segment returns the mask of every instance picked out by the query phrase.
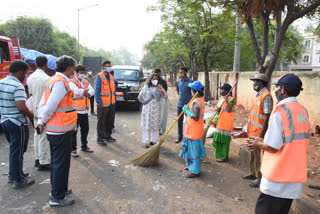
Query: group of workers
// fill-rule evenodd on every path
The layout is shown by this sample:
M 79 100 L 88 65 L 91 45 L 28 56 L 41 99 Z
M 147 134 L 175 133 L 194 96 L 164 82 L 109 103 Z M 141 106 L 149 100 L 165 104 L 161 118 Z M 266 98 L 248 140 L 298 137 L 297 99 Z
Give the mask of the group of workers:
M 36 160 L 35 165 L 40 170 L 50 170 L 51 190 L 49 201 L 50 206 L 60 206 L 73 204 L 74 200 L 69 196 L 72 191 L 68 187 L 68 181 L 70 165 L 70 156 L 77 157 L 77 130 L 80 126 L 81 138 L 81 151 L 90 153 L 94 152 L 88 146 L 87 136 L 89 131 L 88 111 L 94 95 L 97 105 L 97 143 L 105 147 L 107 142 L 117 141 L 111 136 L 115 118 L 115 101 L 116 82 L 112 73 L 111 61 L 103 61 L 102 66 L 102 71 L 96 75 L 93 88 L 90 83 L 94 79 L 91 72 L 86 78 L 86 67 L 77 64 L 73 57 L 63 56 L 56 60 L 56 75 L 50 77 L 46 72 L 47 60 L 43 55 L 36 58 L 37 69 L 28 79 L 27 83 L 32 99 L 33 108 L 28 105 L 24 87 L 21 83 L 25 78 L 28 68 L 25 62 L 18 60 L 13 61 L 10 66 L 10 75 L 0 81 L 0 98 L 1 124 L 10 143 L 10 149 L 8 181 L 15 188 L 19 188 L 33 184 L 34 180 L 28 178 L 28 173 L 23 172 L 23 153 L 27 151 L 28 139 L 28 123 L 27 118 L 35 124 L 34 147 Z M 251 186 L 260 188 L 261 193 L 256 204 L 256 213 L 288 213 L 293 199 L 301 197 L 303 185 L 307 179 L 307 164 L 306 155 L 309 139 L 310 125 L 307 111 L 296 99 L 302 90 L 302 82 L 296 75 L 288 74 L 281 77 L 275 84 L 278 89 L 275 93 L 278 102 L 274 110 L 272 97 L 268 88 L 268 78 L 263 74 L 257 74 L 252 78 L 253 88 L 257 94 L 249 116 L 247 131 L 249 138 L 246 146 L 251 153 L 250 168 L 250 174 L 243 177 L 243 179 L 253 179 Z M 186 178 L 200 177 L 201 168 L 201 158 L 205 158 L 206 154 L 203 140 L 205 103 L 204 98 L 204 86 L 198 81 L 193 82 L 188 76 L 188 69 L 183 66 L 180 70 L 180 78 L 177 84 L 177 91 L 179 95 L 177 110 L 178 116 L 183 111 L 185 115 L 185 129 L 183 134 L 183 118 L 178 121 L 178 138 L 175 143 L 183 142 L 180 156 L 185 159 L 189 173 Z M 213 139 L 212 145 L 215 149 L 214 155 L 218 163 L 226 161 L 228 157 L 234 118 L 235 106 L 231 85 L 225 83 L 219 88 L 221 97 L 215 109 L 217 113 L 211 122 L 216 129 Z M 166 98 L 167 86 L 161 80 L 161 71 L 156 71 L 149 79 L 139 96 L 139 100 L 143 105 L 142 116 L 150 114 L 152 118 L 160 118 L 160 98 Z M 157 143 L 159 136 L 162 132 L 159 119 L 154 121 L 149 120 L 142 121 L 143 131 L 142 136 L 147 148 Z M 95 114 L 91 108 L 91 115 Z M 187 104 L 193 96 L 191 103 Z
M 293 74 L 287 74 L 283 76 L 275 83 L 273 83 L 276 87 L 275 95 L 277 99 L 276 107 L 273 110 L 273 102 L 272 97 L 268 88 L 268 79 L 265 74 L 257 74 L 249 80 L 253 80 L 253 88 L 257 93 L 255 100 L 250 112 L 247 128 L 248 140 L 246 147 L 251 152 L 250 169 L 250 174 L 243 177 L 243 179 L 255 180 L 249 185 L 253 187 L 260 187 L 261 193 L 256 203 L 255 213 L 260 214 L 265 214 L 274 213 L 278 214 L 289 213 L 291 205 L 293 200 L 302 197 L 303 184 L 307 181 L 307 148 L 310 136 L 310 128 L 308 112 L 296 99 L 302 90 L 302 83 L 299 77 Z M 204 130 L 203 125 L 204 108 L 203 91 L 204 87 L 197 81 L 186 85 L 192 90 L 192 95 L 197 94 L 189 106 L 184 104 L 183 108 L 186 118 L 186 124 L 180 156 L 184 158 L 188 167 L 186 169 L 191 173 L 186 176 L 189 178 L 199 177 L 201 169 L 201 161 L 206 155 L 202 139 Z M 215 109 L 218 112 L 211 122 L 216 129 L 214 135 L 212 144 L 215 149 L 214 154 L 217 162 L 223 162 L 228 160 L 228 156 L 234 117 L 234 100 L 232 96 L 232 86 L 225 82 L 219 89 L 221 97 Z M 179 81 L 188 81 L 182 77 Z M 177 142 L 181 139 L 179 135 Z M 180 96 L 181 88 L 178 91 Z
M 28 125 L 28 120 L 33 122 L 35 127 L 34 141 L 35 165 L 39 171 L 50 171 L 51 189 L 49 200 L 49 206 L 63 206 L 72 204 L 75 200 L 69 195 L 73 192 L 68 187 L 68 182 L 71 156 L 78 157 L 77 148 L 77 131 L 80 127 L 81 139 L 81 151 L 88 153 L 94 152 L 88 146 L 87 138 L 89 131 L 89 124 L 88 113 L 91 101 L 91 114 L 95 115 L 92 98 L 94 95 L 97 105 L 97 144 L 104 146 L 109 142 L 117 141 L 111 136 L 114 124 L 115 112 L 115 81 L 112 72 L 111 62 L 107 60 L 102 63 L 102 70 L 96 77 L 92 77 L 92 71 L 87 69 L 82 65 L 77 65 L 75 60 L 69 56 L 61 56 L 56 61 L 56 72 L 55 76 L 47 74 L 47 65 L 48 61 L 45 56 L 37 56 L 36 61 L 37 70 L 28 77 L 27 81 L 30 97 L 27 101 L 25 89 L 21 83 L 25 79 L 29 66 L 21 60 L 15 60 L 10 64 L 9 75 L 0 81 L 0 101 L 1 123 L 10 146 L 8 182 L 15 190 L 34 184 L 35 180 L 29 178 L 29 174 L 23 172 L 23 154 L 27 150 L 29 134 Z M 94 81 L 95 86 L 91 86 Z

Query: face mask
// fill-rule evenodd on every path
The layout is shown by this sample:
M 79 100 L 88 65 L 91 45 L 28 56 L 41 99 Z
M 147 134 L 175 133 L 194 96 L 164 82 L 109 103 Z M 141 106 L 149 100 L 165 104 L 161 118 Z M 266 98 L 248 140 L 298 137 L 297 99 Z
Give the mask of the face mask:
M 92 72 L 88 72 L 89 75 L 92 75 Z
M 255 82 L 253 86 L 253 88 L 255 91 L 259 92 L 260 86 L 260 82 Z
M 107 72 L 111 72 L 112 71 L 112 67 L 107 67 L 106 71 L 107 69 Z
M 281 94 L 281 89 L 277 89 L 279 90 L 275 91 L 275 94 L 278 101 L 279 102 L 284 99 L 282 92 Z
M 229 93 L 226 91 L 224 91 L 220 93 L 221 96 L 225 96 Z
M 151 81 L 154 86 L 156 86 L 158 84 L 158 80 L 153 80 Z
M 81 80 L 85 77 L 85 74 L 79 74 L 78 78 Z

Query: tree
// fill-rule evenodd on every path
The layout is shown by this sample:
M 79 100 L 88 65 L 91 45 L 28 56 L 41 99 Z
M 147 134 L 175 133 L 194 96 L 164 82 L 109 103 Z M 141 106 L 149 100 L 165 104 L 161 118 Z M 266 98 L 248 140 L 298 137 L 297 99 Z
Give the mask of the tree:
M 258 71 L 261 73 L 265 73 L 269 79 L 270 79 L 280 53 L 280 49 L 285 38 L 286 33 L 290 25 L 296 20 L 304 16 L 311 16 L 319 12 L 318 6 L 320 5 L 320 0 L 263 0 L 265 1 L 257 0 L 197 0 L 198 3 L 209 3 L 213 6 L 219 6 L 228 10 L 232 9 L 239 12 L 239 14 L 248 27 L 252 45 L 258 66 Z M 274 37 L 274 44 L 270 51 L 269 49 L 269 32 L 271 28 L 271 21 L 273 17 L 276 21 L 276 25 Z M 254 21 L 254 20 L 259 21 L 262 25 L 262 29 L 260 32 L 262 36 L 261 42 L 259 46 Z M 270 59 L 267 61 L 267 55 L 270 54 Z

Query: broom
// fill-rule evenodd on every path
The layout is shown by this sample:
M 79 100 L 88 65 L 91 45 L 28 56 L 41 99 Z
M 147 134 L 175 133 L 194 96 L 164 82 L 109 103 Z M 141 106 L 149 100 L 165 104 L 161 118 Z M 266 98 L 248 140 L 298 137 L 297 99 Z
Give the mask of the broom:
M 166 132 L 162 138 L 161 136 L 160 142 L 156 144 L 146 150 L 142 153 L 137 155 L 129 160 L 129 161 L 135 165 L 146 167 L 156 165 L 159 159 L 160 147 L 163 142 L 164 144 L 164 140 L 165 138 L 179 119 L 184 113 L 183 110 L 178 117 L 173 123 L 169 129 Z M 187 105 L 189 106 L 190 103 L 197 97 L 198 93 L 199 92 L 196 92 L 192 99 L 191 99 Z
M 213 124 L 209 122 L 212 121 L 215 117 L 218 112 L 219 111 L 216 111 L 213 116 L 210 120 L 207 125 L 204 129 L 203 136 L 202 138 L 204 145 L 206 141 L 206 137 L 209 127 Z M 235 86 L 237 83 L 239 79 L 238 78 L 234 84 L 233 84 L 232 88 L 231 88 L 226 96 L 228 97 L 232 90 Z M 222 108 L 221 107 L 223 103 L 222 101 L 220 104 L 220 101 L 217 105 L 218 108 Z

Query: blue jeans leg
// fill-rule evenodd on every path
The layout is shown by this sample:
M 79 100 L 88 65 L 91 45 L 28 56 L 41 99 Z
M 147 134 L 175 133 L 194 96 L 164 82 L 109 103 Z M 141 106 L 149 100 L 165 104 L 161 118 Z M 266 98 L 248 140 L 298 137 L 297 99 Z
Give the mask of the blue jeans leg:
M 63 199 L 68 189 L 68 182 L 70 166 L 70 161 L 72 144 L 71 140 L 73 131 L 72 131 L 59 135 L 55 135 L 47 134 L 47 137 L 50 144 L 51 160 L 50 172 L 51 180 L 51 185 L 52 189 L 51 192 L 52 196 L 56 199 Z
M 12 179 L 16 181 L 20 181 L 23 177 L 23 155 L 26 150 L 26 147 L 28 140 L 29 135 L 28 130 L 29 132 L 28 127 L 27 125 L 23 125 L 19 126 L 9 120 L 3 122 L 2 125 L 4 129 L 6 137 L 10 144 L 9 163 L 9 174 L 12 178 Z
M 184 118 L 182 115 L 178 121 L 178 136 L 179 138 L 183 138 L 183 118 Z M 177 116 L 179 116 L 182 111 L 182 107 L 177 107 Z

